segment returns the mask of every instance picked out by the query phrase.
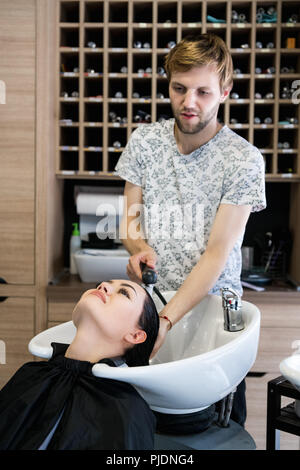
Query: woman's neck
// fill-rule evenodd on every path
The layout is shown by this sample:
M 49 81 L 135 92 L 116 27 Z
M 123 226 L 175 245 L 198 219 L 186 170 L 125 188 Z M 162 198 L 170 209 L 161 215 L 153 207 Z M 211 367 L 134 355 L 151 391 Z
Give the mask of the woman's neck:
M 102 338 L 97 335 L 93 334 L 90 329 L 78 328 L 74 339 L 68 348 L 65 354 L 65 357 L 72 359 L 91 362 L 92 363 L 98 363 L 101 359 L 114 357 L 122 355 L 123 351 L 114 344 L 105 343 Z

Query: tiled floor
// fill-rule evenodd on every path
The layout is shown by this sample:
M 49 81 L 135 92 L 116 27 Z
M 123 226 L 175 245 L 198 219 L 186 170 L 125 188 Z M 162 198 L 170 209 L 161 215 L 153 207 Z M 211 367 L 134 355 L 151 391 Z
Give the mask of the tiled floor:
M 277 374 L 267 374 L 262 377 L 246 377 L 247 419 L 245 428 L 255 440 L 257 450 L 266 450 L 266 426 L 267 404 L 267 383 L 281 374 Z M 300 450 L 300 437 L 288 433 L 280 432 L 280 449 L 285 450 Z M 282 396 L 282 406 L 285 406 L 294 400 Z

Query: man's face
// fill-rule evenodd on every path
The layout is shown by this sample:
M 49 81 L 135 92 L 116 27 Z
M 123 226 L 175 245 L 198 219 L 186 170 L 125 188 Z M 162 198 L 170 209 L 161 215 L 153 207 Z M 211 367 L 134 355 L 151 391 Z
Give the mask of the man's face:
M 222 93 L 220 89 L 219 81 L 219 77 L 213 65 L 204 65 L 199 67 L 195 67 L 186 72 L 177 72 L 172 74 L 169 86 L 169 94 L 172 108 L 176 123 L 179 129 L 182 133 L 191 135 L 196 134 L 205 128 L 211 121 L 216 119 L 220 103 L 224 101 L 230 90 L 226 90 Z

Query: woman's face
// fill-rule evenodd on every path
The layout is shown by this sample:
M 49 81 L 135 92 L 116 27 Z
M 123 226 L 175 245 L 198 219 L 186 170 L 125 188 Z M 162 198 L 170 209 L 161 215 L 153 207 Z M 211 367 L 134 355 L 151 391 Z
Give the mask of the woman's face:
M 143 288 L 138 284 L 128 280 L 114 280 L 102 282 L 96 289 L 90 289 L 84 293 L 75 307 L 73 314 L 73 319 L 76 326 L 84 317 L 92 318 L 101 331 L 101 334 L 111 341 L 122 338 L 127 334 L 139 329 L 138 323 L 144 304 L 146 294 Z

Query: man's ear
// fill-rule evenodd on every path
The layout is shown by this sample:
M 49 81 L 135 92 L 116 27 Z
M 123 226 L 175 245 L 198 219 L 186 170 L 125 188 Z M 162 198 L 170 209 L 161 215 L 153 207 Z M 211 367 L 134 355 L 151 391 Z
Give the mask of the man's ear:
M 145 342 L 147 337 L 146 331 L 139 329 L 134 332 L 135 333 L 130 333 L 126 334 L 124 338 L 126 342 L 127 342 L 133 345 Z
M 223 103 L 225 101 L 229 94 L 232 88 L 233 87 L 228 87 L 224 89 L 221 97 L 220 102 Z

